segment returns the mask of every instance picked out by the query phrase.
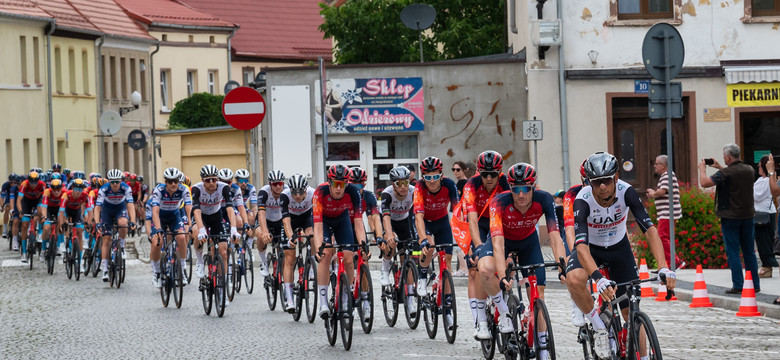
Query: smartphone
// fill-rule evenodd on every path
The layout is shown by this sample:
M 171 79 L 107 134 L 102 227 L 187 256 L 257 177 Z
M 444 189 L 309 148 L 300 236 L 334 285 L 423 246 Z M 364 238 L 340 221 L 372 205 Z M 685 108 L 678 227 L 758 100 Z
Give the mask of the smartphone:
M 712 158 L 708 158 L 704 160 L 706 165 L 710 166 L 714 164 L 714 159 Z

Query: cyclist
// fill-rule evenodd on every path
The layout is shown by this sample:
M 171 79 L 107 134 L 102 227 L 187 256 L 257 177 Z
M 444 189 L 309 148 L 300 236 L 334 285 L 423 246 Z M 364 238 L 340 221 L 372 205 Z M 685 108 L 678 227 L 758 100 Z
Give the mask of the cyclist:
M 51 169 L 52 173 L 61 173 L 62 171 L 62 165 L 59 163 L 55 163 L 57 162 L 53 163 Z
M 21 242 L 22 254 L 21 261 L 26 264 L 27 242 L 28 233 L 27 229 L 30 221 L 30 214 L 36 218 L 36 223 L 40 223 L 40 215 L 35 211 L 43 196 L 45 185 L 40 179 L 39 173 L 35 171 L 31 171 L 26 180 L 22 181 L 19 187 L 16 202 L 16 207 L 17 211 L 21 211 Z
M 365 242 L 365 231 L 362 219 L 360 192 L 356 186 L 348 183 L 350 176 L 350 171 L 348 167 L 342 164 L 334 164 L 329 166 L 327 176 L 329 182 L 319 185 L 315 191 L 313 199 L 314 244 L 313 249 L 318 251 L 325 243 L 330 243 L 334 237 L 337 243 L 343 245 L 352 245 L 356 242 L 353 236 L 357 236 L 357 244 L 362 246 Z M 317 316 L 323 317 L 329 312 L 328 303 L 328 285 L 330 276 L 329 270 L 334 249 L 326 249 L 321 257 L 317 254 L 318 262 L 318 289 L 320 296 L 320 304 Z M 344 264 L 348 281 L 351 285 L 354 280 L 354 247 L 344 249 Z
M 13 251 L 19 251 L 19 226 L 20 218 L 19 209 L 17 207 L 17 196 L 19 185 L 24 179 L 23 175 L 15 174 L 14 183 L 8 190 L 7 200 L 10 213 L 10 219 L 11 225 L 7 235 L 12 237 L 12 241 Z
M 197 259 L 196 274 L 199 278 L 203 278 L 207 275 L 204 270 L 203 245 L 208 246 L 208 235 L 229 235 L 235 238 L 239 237 L 235 224 L 235 215 L 230 188 L 227 184 L 218 181 L 218 169 L 213 165 L 209 164 L 201 167 L 200 174 L 202 181 L 192 186 L 192 201 L 194 222 L 199 224 L 197 241 L 194 241 Z M 214 239 L 218 245 L 218 251 L 223 260 L 223 267 L 227 272 L 227 238 Z M 229 304 L 228 299 L 225 304 Z
M 619 283 L 638 279 L 637 267 L 627 235 L 626 223 L 629 209 L 647 238 L 652 252 L 660 269 L 659 274 L 665 274 L 667 289 L 674 289 L 676 281 L 676 274 L 668 269 L 661 240 L 635 189 L 629 184 L 619 179 L 617 159 L 609 153 L 597 152 L 589 157 L 585 165 L 585 171 L 590 185 L 583 188 L 576 197 L 574 204 L 575 230 L 575 249 L 569 259 L 566 270 L 567 286 L 572 298 L 595 329 L 595 351 L 600 358 L 609 356 L 609 342 L 606 326 L 600 317 L 586 285 L 589 276 L 597 285 L 597 289 L 603 299 L 608 300 L 625 293 L 625 288 L 615 289 L 610 286 L 610 281 L 603 277 L 598 268 L 599 264 L 607 263 L 611 280 Z M 627 300 L 620 303 L 624 320 L 628 316 Z
M 373 192 L 364 188 L 367 181 L 367 175 L 365 170 L 359 167 L 352 167 L 350 170 L 350 183 L 358 187 L 361 192 L 361 200 L 362 198 L 361 208 L 367 217 L 370 231 L 374 233 L 375 237 L 379 237 L 382 230 L 382 227 L 379 208 L 377 203 L 377 199 Z
M 288 179 L 288 188 L 283 191 L 283 194 L 287 195 L 289 199 L 288 211 L 290 215 L 291 229 L 303 229 L 305 235 L 313 235 L 312 202 L 315 190 L 309 186 L 307 180 L 303 175 L 295 174 Z
M 130 187 L 121 181 L 122 175 L 121 171 L 117 169 L 111 169 L 107 174 L 109 184 L 101 187 L 98 192 L 93 213 L 93 223 L 100 221 L 103 235 L 101 268 L 103 272 L 102 278 L 104 282 L 108 282 L 109 278 L 108 273 L 108 259 L 110 255 L 112 227 L 115 221 L 121 228 L 119 230 L 119 247 L 124 251 L 125 239 L 128 233 L 128 228 L 135 229 L 135 206 Z
M 48 244 L 48 240 L 51 234 L 53 223 L 55 226 L 55 231 L 57 239 L 57 255 L 61 254 L 64 250 L 64 236 L 61 231 L 58 221 L 58 214 L 63 195 L 63 185 L 62 181 L 58 179 L 51 180 L 50 188 L 44 190 L 42 200 L 38 206 L 39 212 L 44 220 L 43 233 L 42 238 L 44 239 L 42 248 L 45 250 Z M 40 253 L 42 258 L 43 252 Z
M 2 209 L 4 213 L 3 218 L 3 233 L 2 237 L 5 238 L 12 232 L 9 229 L 9 221 L 11 209 L 11 189 L 17 185 L 17 175 L 13 172 L 9 174 L 7 182 L 3 183 L 2 188 L 0 191 L 0 197 L 3 200 Z
M 178 245 L 178 257 L 181 265 L 183 285 L 187 285 L 187 279 L 185 266 L 187 247 L 186 238 L 183 233 L 185 232 L 185 221 L 181 216 L 180 208 L 183 203 L 186 214 L 192 209 L 192 199 L 188 188 L 178 182 L 182 173 L 176 168 L 170 167 L 165 170 L 163 174 L 166 184 L 155 187 L 150 203 L 152 208 L 151 247 L 150 260 L 154 274 L 152 279 L 154 287 L 161 288 L 160 277 L 160 250 L 162 246 L 162 231 L 176 232 L 175 239 Z
M 245 230 L 249 228 L 246 210 L 244 203 L 241 188 L 236 184 L 232 183 L 233 177 L 233 173 L 231 169 L 227 168 L 222 168 L 218 174 L 218 179 L 229 186 L 234 207 L 234 213 L 237 228 L 244 228 Z M 234 239 L 234 244 L 237 244 L 238 239 Z
M 267 267 L 267 256 L 266 251 L 269 244 L 274 236 L 284 237 L 285 233 L 281 232 L 284 230 L 288 236 L 292 235 L 289 228 L 283 228 L 282 218 L 284 218 L 283 207 L 286 211 L 289 203 L 289 199 L 286 195 L 282 197 L 282 192 L 287 188 L 284 183 L 285 177 L 281 170 L 273 170 L 268 173 L 268 184 L 262 187 L 258 192 L 258 218 L 260 231 L 259 238 L 258 249 L 260 256 L 260 272 L 262 276 L 268 276 L 269 274 Z
M 59 224 L 71 223 L 76 224 L 76 234 L 73 252 L 82 252 L 82 239 L 84 226 L 83 221 L 83 216 L 90 204 L 90 200 L 88 194 L 84 191 L 86 188 L 86 182 L 81 179 L 76 179 L 72 185 L 72 190 L 68 191 L 64 191 L 61 202 L 59 206 Z M 80 267 L 80 271 L 85 271 L 86 262 L 81 262 Z
M 564 255 L 563 244 L 557 224 L 557 219 L 553 197 L 547 192 L 535 189 L 537 174 L 533 166 L 526 163 L 518 163 L 509 168 L 507 175 L 511 190 L 497 195 L 490 201 L 489 212 L 491 234 L 480 251 L 478 266 L 482 288 L 494 299 L 498 296 L 503 298 L 496 306 L 506 307 L 501 288 L 508 289 L 512 287 L 512 276 L 506 276 L 507 260 L 510 253 L 516 253 L 519 265 L 532 265 L 544 262 L 536 227 L 542 215 L 545 216 L 547 229 L 555 258 Z M 543 299 L 546 282 L 545 268 L 540 268 L 535 271 L 537 278 L 539 297 Z M 513 328 L 511 318 L 502 313 L 502 317 L 499 322 L 500 332 L 511 332 Z M 536 323 L 540 325 L 537 342 L 544 347 L 547 343 L 547 328 L 540 323 Z M 546 349 L 539 355 L 539 359 L 545 359 L 550 356 Z M 500 285 L 496 273 L 502 278 Z M 523 270 L 523 276 L 528 276 L 527 272 Z M 530 289 L 527 296 L 530 300 Z
M 573 207 L 575 199 L 584 186 L 589 185 L 585 171 L 586 158 L 582 163 L 580 167 L 581 184 L 574 185 L 568 189 L 564 195 L 563 208 L 563 217 L 565 241 L 567 256 L 567 260 L 574 248 L 575 238 L 575 233 L 574 226 L 575 224 Z M 584 315 L 579 309 L 576 303 L 572 299 L 571 303 L 572 307 L 571 321 L 574 326 L 578 328 L 585 325 Z
M 427 294 L 428 267 L 433 258 L 433 249 L 428 248 L 428 245 L 439 244 L 453 244 L 452 230 L 449 221 L 448 208 L 452 211 L 459 200 L 456 186 L 453 180 L 442 176 L 443 165 L 439 158 L 432 156 L 427 156 L 420 164 L 420 169 L 422 176 L 423 184 L 419 184 L 414 188 L 413 202 L 416 230 L 419 237 L 420 247 L 424 256 L 420 261 L 419 268 L 419 278 L 417 286 L 417 294 L 423 296 Z M 445 260 L 449 268 L 451 264 L 452 248 L 445 248 Z M 408 308 L 416 308 L 412 306 Z

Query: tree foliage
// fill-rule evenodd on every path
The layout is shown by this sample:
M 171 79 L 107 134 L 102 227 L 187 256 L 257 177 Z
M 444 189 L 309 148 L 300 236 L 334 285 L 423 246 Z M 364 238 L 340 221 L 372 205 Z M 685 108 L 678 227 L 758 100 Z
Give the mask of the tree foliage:
M 212 95 L 208 93 L 196 93 L 191 96 L 177 102 L 173 110 L 170 115 L 168 122 L 169 129 L 180 129 L 210 127 L 228 125 L 223 117 L 221 107 L 224 96 L 220 95 Z
M 331 37 L 336 41 L 335 61 L 342 64 L 411 62 L 419 61 L 419 47 L 417 31 L 408 28 L 400 22 L 400 11 L 412 2 L 429 4 L 437 11 L 436 19 L 430 29 L 423 34 L 424 61 L 460 58 L 501 53 L 505 51 L 505 21 L 504 0 L 351 0 L 338 7 L 332 7 L 320 2 L 321 14 L 326 19 L 320 27 L 326 38 Z

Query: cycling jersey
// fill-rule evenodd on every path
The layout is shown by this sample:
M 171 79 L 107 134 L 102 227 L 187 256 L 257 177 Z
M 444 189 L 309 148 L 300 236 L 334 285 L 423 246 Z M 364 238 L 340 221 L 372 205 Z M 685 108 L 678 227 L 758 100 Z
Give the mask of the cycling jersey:
M 580 184 L 572 186 L 564 195 L 563 213 L 564 227 L 574 226 L 575 222 L 574 217 L 574 202 L 577 196 L 584 186 Z
M 82 191 L 80 197 L 76 197 L 73 191 L 68 191 L 62 195 L 62 199 L 60 203 L 60 211 L 69 210 L 76 210 L 80 209 L 82 204 L 89 208 L 90 202 L 89 196 L 86 192 Z
M 179 184 L 177 189 L 171 194 L 167 189 L 167 185 L 161 184 L 154 188 L 151 200 L 151 207 L 159 207 L 160 215 L 163 216 L 167 216 L 174 215 L 174 213 L 178 214 L 179 210 L 182 205 L 192 205 L 192 198 L 189 191 L 186 186 Z
M 286 185 L 278 198 L 276 198 L 272 195 L 272 191 L 270 185 L 264 185 L 258 192 L 257 201 L 258 199 L 258 211 L 265 211 L 265 217 L 267 222 L 274 222 L 282 220 L 285 217 L 289 217 L 289 207 L 290 200 L 285 192 L 289 190 Z
M 451 211 L 459 201 L 455 183 L 449 178 L 443 177 L 441 180 L 441 186 L 439 191 L 435 193 L 430 192 L 427 186 L 423 183 L 414 188 L 413 202 L 414 206 L 414 213 L 424 213 L 424 220 L 434 221 L 442 218 L 448 216 L 448 204 Z
M 127 204 L 134 203 L 130 187 L 124 183 L 120 183 L 119 189 L 116 191 L 112 190 L 110 183 L 104 185 L 99 189 L 95 203 L 96 206 L 107 207 L 125 207 Z
M 11 185 L 7 181 L 7 183 L 3 185 L 2 198 L 4 202 L 3 206 L 10 203 L 13 209 L 16 206 L 15 201 L 18 191 L 18 184 Z M 5 185 L 8 184 L 8 187 Z
M 238 185 L 233 183 L 233 184 L 228 185 L 230 189 L 230 194 L 233 204 L 234 210 L 238 211 L 237 210 L 237 206 L 244 206 L 244 200 L 243 202 L 242 192 L 239 186 Z
M 191 197 L 192 192 L 191 187 L 188 186 L 183 184 L 179 184 L 186 188 L 188 193 L 185 197 L 185 201 L 187 196 L 189 199 L 189 204 L 187 205 L 191 205 L 192 203 L 192 195 Z M 185 203 L 186 202 L 181 202 L 179 209 L 183 209 L 185 205 Z M 148 200 L 147 203 L 149 202 Z M 186 218 L 186 213 L 185 216 Z
M 491 200 L 489 209 L 491 237 L 503 236 L 506 241 L 517 241 L 524 240 L 536 232 L 536 225 L 543 214 L 546 219 L 548 233 L 558 231 L 557 224 L 557 219 L 554 208 L 554 200 L 550 194 L 541 190 L 534 190 L 530 207 L 523 215 L 515 206 L 512 193 L 507 191 L 497 195 Z
M 0 192 L 0 198 L 4 199 L 4 204 L 8 202 L 9 198 L 10 198 L 9 193 L 11 190 L 11 188 L 15 186 L 9 181 L 8 181 L 4 183 L 3 182 L 2 189 Z
M 135 199 L 133 200 L 137 202 L 140 200 L 139 195 L 141 189 L 140 185 L 141 184 L 136 181 L 137 182 L 131 182 L 129 185 L 131 189 L 132 197 Z
M 55 191 L 52 189 L 46 189 L 43 194 L 42 200 L 39 206 L 46 206 L 52 208 L 59 208 L 62 199 L 67 190 L 60 190 L 59 193 L 55 195 Z
M 408 218 L 410 210 L 413 208 L 414 202 L 414 194 L 415 188 L 410 185 L 407 195 L 402 199 L 397 198 L 397 194 L 394 189 L 394 185 L 390 185 L 383 190 L 381 194 L 381 208 L 382 216 L 390 216 L 392 221 L 400 221 Z
M 43 193 L 46 188 L 45 183 L 41 181 L 37 181 L 35 185 L 31 185 L 28 180 L 23 180 L 18 189 L 18 197 L 23 197 L 26 199 L 40 199 L 43 195 Z
M 574 203 L 575 231 L 575 246 L 581 243 L 598 245 L 605 248 L 617 244 L 626 237 L 627 232 L 626 223 L 628 215 L 627 209 L 630 209 L 642 231 L 646 232 L 653 224 L 634 188 L 623 180 L 617 180 L 614 202 L 606 208 L 600 206 L 597 202 L 590 186 L 584 187 L 577 196 Z
M 257 189 L 252 185 L 247 183 L 246 188 L 242 189 L 241 190 L 244 205 L 248 205 L 257 204 L 258 201 L 257 196 Z
M 379 215 L 380 213 L 376 198 L 374 194 L 370 191 L 363 189 L 361 196 L 361 208 L 367 216 L 375 215 Z
M 302 215 L 308 212 L 312 209 L 313 204 L 312 203 L 315 190 L 311 187 L 307 187 L 306 192 L 306 196 L 304 200 L 300 202 L 295 201 L 293 197 L 290 189 L 285 189 L 282 193 L 288 196 L 289 200 L 288 210 L 291 215 Z
M 485 210 L 492 192 L 488 192 L 485 187 L 481 175 L 475 175 L 466 182 L 463 192 L 464 205 L 467 213 L 474 212 L 481 214 L 480 218 L 489 218 L 488 211 Z M 496 189 L 494 189 L 495 193 L 498 194 L 509 189 L 510 187 L 506 175 L 500 174 Z
M 200 209 L 202 214 L 209 215 L 213 215 L 219 213 L 223 206 L 232 208 L 233 206 L 229 185 L 217 181 L 217 187 L 213 193 L 208 193 L 203 182 L 200 182 L 192 186 L 192 203 L 193 209 Z
M 345 212 L 352 215 L 353 219 L 362 219 L 361 202 L 360 190 L 354 184 L 347 184 L 343 196 L 339 199 L 334 199 L 330 194 L 330 187 L 328 183 L 324 183 L 318 186 L 314 194 L 312 203 L 313 215 L 313 219 L 315 223 L 319 223 L 323 222 L 323 218 L 336 218 Z

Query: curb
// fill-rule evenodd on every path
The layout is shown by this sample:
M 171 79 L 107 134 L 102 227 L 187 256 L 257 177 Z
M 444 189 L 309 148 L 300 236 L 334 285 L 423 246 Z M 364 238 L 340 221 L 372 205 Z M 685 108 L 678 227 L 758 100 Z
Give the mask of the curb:
M 710 300 L 715 308 L 716 307 L 732 311 L 738 311 L 740 306 L 741 296 L 715 295 L 726 292 L 727 288 L 713 285 L 707 285 L 707 289 Z M 772 301 L 777 298 L 775 296 L 758 293 L 756 296 L 759 312 L 766 317 L 776 319 L 780 319 L 780 306 L 772 304 Z M 677 280 L 677 285 L 675 292 L 678 300 L 691 303 L 693 295 L 693 287 L 694 283 L 685 281 Z

